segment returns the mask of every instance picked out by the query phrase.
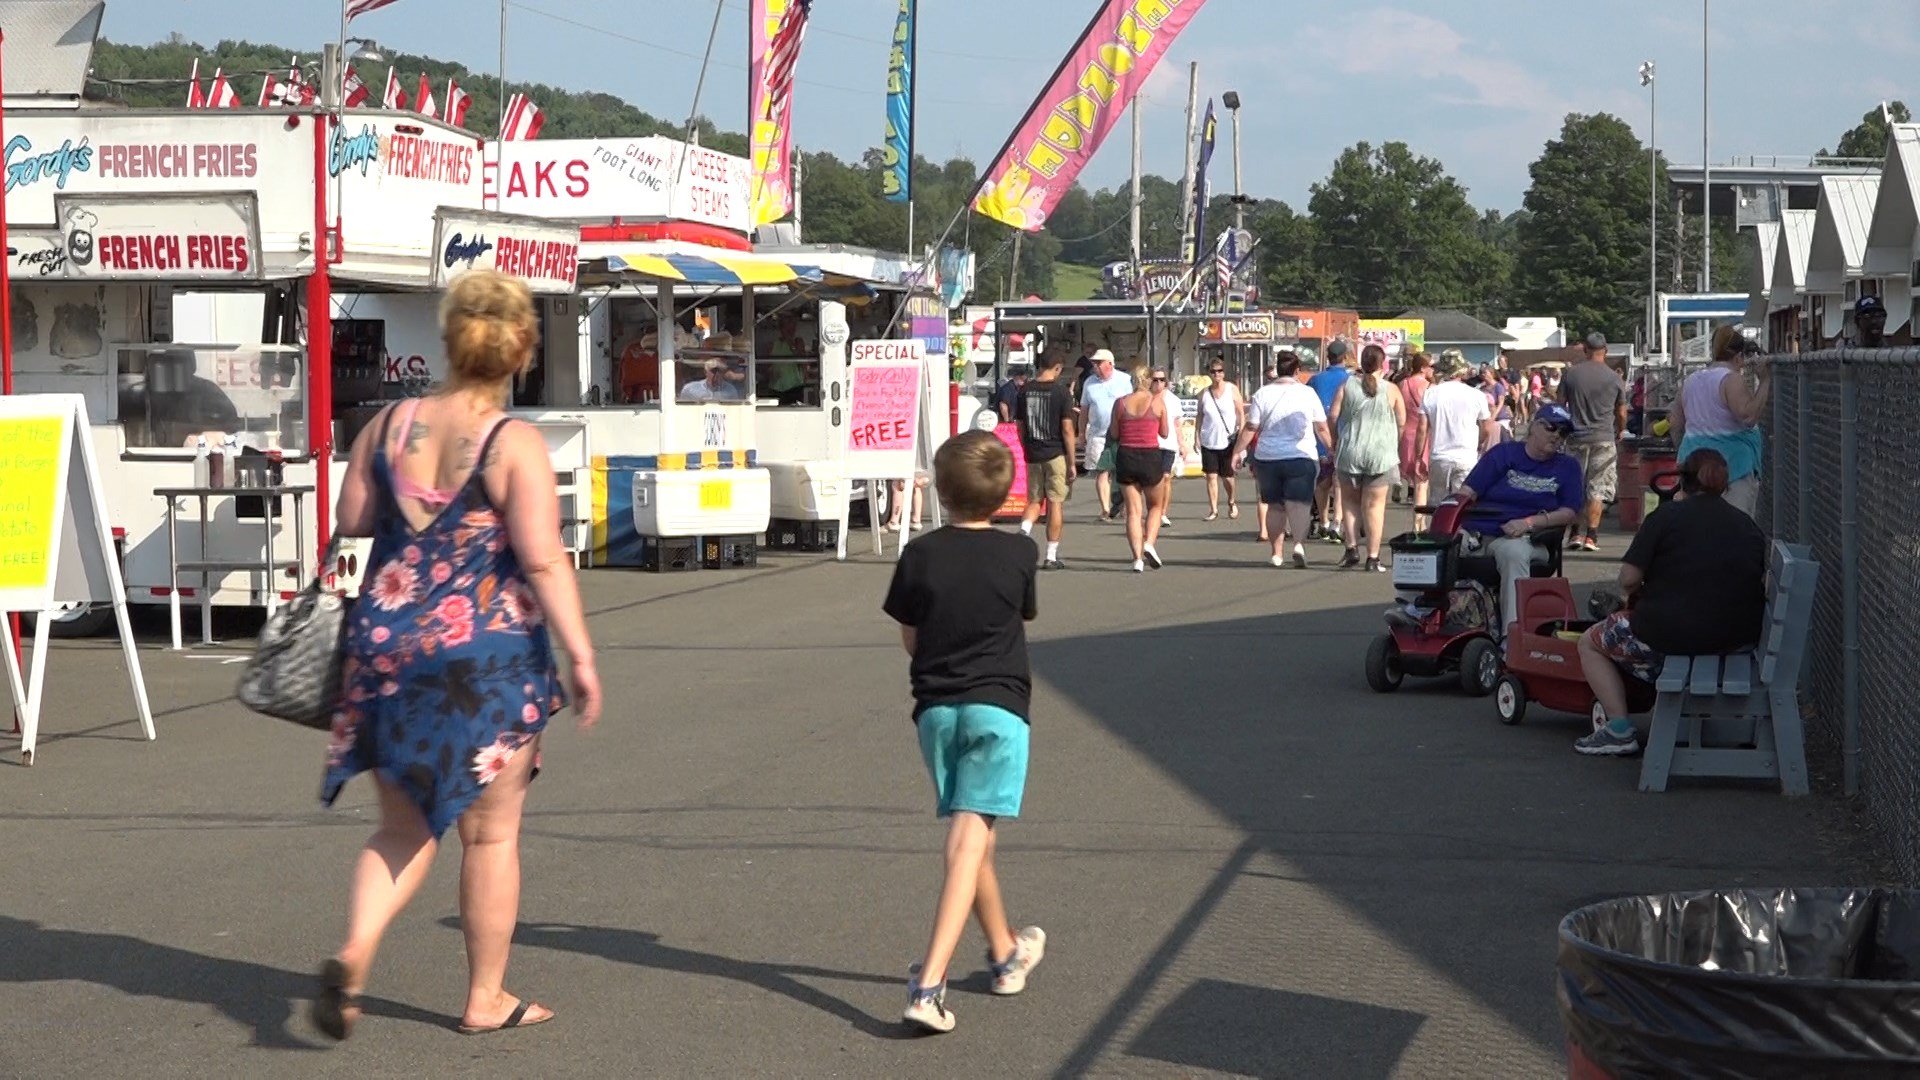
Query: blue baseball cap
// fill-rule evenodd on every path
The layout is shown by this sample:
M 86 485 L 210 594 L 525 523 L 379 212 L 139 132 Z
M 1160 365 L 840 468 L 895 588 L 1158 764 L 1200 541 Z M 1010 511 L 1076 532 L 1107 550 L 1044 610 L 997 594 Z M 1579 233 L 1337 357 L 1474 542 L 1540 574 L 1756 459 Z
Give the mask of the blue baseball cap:
M 1546 425 L 1552 430 L 1564 435 L 1574 432 L 1575 424 L 1568 410 L 1559 404 L 1549 404 L 1540 408 L 1534 415 L 1534 421 Z

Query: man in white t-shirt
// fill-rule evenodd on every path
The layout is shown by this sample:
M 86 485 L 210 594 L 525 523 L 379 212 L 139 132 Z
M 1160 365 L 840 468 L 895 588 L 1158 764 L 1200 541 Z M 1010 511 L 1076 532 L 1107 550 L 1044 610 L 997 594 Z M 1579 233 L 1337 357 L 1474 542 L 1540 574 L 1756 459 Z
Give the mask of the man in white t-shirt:
M 1486 394 L 1462 380 L 1472 371 L 1463 354 L 1455 348 L 1443 352 L 1435 365 L 1435 383 L 1426 392 L 1420 412 L 1420 445 L 1428 448 L 1431 497 L 1438 503 L 1458 489 L 1481 456 L 1499 436 Z
M 1112 459 L 1102 464 L 1115 403 L 1134 391 L 1132 376 L 1115 370 L 1115 359 L 1111 351 L 1099 348 L 1091 357 L 1094 367 L 1086 379 L 1081 396 L 1079 422 L 1075 427 L 1085 435 L 1085 471 L 1095 474 L 1095 485 L 1102 519 L 1111 518 L 1116 514 L 1111 486 Z

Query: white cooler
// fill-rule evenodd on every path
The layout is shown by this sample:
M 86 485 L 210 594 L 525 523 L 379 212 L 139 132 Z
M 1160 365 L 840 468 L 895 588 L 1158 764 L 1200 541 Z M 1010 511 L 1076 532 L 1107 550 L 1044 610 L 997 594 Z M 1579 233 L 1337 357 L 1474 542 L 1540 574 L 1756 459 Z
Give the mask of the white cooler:
M 769 474 L 771 489 L 771 516 L 778 519 L 808 521 L 838 521 L 848 499 L 850 484 L 841 473 L 841 467 L 833 461 L 816 460 L 812 461 L 763 463 L 761 467 Z
M 762 534 L 770 520 L 770 478 L 767 469 L 755 467 L 708 470 L 637 471 L 632 474 L 632 504 L 635 529 L 641 536 L 686 537 Z

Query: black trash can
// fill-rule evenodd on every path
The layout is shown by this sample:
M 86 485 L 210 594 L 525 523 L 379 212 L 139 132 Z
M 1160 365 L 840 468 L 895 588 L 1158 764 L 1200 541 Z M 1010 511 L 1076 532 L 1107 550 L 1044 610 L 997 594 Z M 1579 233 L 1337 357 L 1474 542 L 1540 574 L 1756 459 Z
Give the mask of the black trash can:
M 1700 892 L 1622 898 L 1579 909 L 1564 919 L 1559 932 L 1557 996 L 1568 1035 L 1569 1077 L 1585 1080 L 1655 1077 L 1774 1078 L 1920 1077 L 1920 892 L 1877 888 L 1804 888 Z

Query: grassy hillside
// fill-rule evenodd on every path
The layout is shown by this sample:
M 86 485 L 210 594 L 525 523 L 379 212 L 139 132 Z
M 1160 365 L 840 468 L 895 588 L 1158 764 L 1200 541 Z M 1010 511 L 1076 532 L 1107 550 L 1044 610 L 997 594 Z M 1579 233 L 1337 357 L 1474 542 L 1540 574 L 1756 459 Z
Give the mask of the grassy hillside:
M 1095 298 L 1099 294 L 1102 283 L 1101 268 L 1056 261 L 1053 266 L 1054 286 L 1052 300 L 1083 300 Z

